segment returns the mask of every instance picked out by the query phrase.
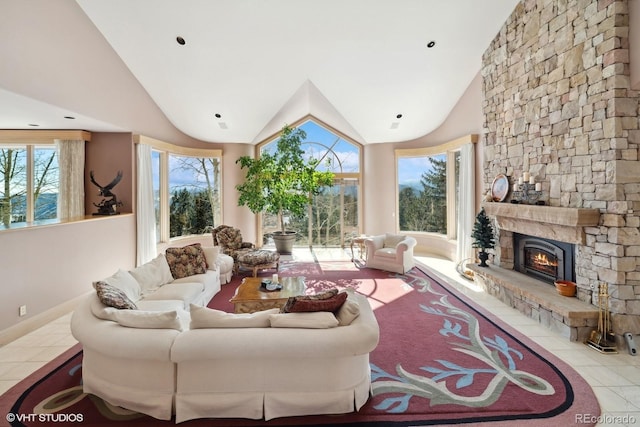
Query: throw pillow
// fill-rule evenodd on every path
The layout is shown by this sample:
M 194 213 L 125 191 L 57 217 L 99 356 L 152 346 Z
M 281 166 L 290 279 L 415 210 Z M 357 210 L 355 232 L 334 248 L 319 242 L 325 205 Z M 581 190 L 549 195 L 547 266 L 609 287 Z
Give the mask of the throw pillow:
M 122 326 L 143 329 L 175 329 L 181 332 L 182 328 L 178 314 L 176 310 L 163 312 L 153 311 L 128 310 L 126 311 L 118 311 L 114 313 L 114 320 Z
M 335 314 L 340 326 L 347 326 L 351 324 L 360 314 L 359 304 L 355 301 L 348 299 Z
M 347 299 L 347 292 L 341 292 L 324 298 L 317 298 L 317 296 L 304 296 L 290 297 L 285 304 L 282 310 L 285 313 L 308 312 L 337 312 Z
M 385 248 L 395 248 L 398 244 L 399 243 L 407 237 L 404 235 L 400 235 L 396 234 L 386 233 L 385 236 L 383 244 L 384 249 Z
M 269 316 L 281 311 L 277 308 L 251 313 L 245 313 L 235 314 L 191 304 L 190 306 L 191 320 L 190 329 L 211 328 L 240 328 L 263 327 L 269 327 L 270 323 Z
M 122 290 L 132 302 L 140 300 L 141 296 L 141 289 L 139 284 L 133 276 L 127 271 L 120 269 L 110 277 L 100 280 L 103 282 Z M 94 289 L 96 282 L 94 282 Z
M 156 258 L 134 269 L 129 272 L 139 284 L 141 289 L 142 295 L 144 296 L 154 292 L 162 286 L 174 280 L 173 279 L 172 274 L 164 254 L 159 254 Z
M 315 312 L 311 313 L 290 313 L 270 314 L 270 321 L 271 327 L 282 328 L 296 328 L 319 329 L 324 329 L 338 326 L 338 321 L 332 313 L 328 312 Z
M 197 274 L 201 274 L 205 273 L 207 269 L 207 265 L 204 253 L 200 243 L 177 248 L 166 248 L 166 258 L 173 278 L 177 279 L 190 276 Z
M 134 302 L 130 300 L 124 291 L 103 281 L 99 281 L 94 284 L 98 297 L 102 303 L 108 306 L 120 309 L 138 309 Z
M 203 250 L 208 270 L 217 270 L 217 259 L 219 254 L 219 250 L 220 250 L 219 246 L 214 246 L 210 247 L 204 247 Z

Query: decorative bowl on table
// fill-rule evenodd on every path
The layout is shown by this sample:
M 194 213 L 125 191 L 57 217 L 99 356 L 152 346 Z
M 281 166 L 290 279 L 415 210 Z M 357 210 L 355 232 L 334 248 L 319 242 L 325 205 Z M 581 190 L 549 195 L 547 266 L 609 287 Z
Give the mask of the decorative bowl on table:
M 554 283 L 557 290 L 559 294 L 564 296 L 571 297 L 575 296 L 577 287 L 575 282 L 564 280 L 558 280 L 554 282 Z

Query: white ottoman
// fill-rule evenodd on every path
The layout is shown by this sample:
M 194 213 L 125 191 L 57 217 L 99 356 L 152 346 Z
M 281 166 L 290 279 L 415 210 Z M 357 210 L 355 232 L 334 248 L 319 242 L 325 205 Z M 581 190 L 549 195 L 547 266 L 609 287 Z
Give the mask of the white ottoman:
M 216 261 L 216 265 L 217 265 L 220 271 L 220 278 L 221 284 L 225 284 L 230 282 L 232 277 L 233 269 L 234 265 L 234 261 L 232 257 L 228 255 L 220 253 L 217 257 Z

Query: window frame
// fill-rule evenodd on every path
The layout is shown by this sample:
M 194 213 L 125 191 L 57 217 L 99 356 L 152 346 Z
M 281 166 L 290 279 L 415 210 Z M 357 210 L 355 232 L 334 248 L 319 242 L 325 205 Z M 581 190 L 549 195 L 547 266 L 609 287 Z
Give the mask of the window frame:
M 453 240 L 457 239 L 457 226 L 456 215 L 459 203 L 456 192 L 455 158 L 456 152 L 460 151 L 463 146 L 469 143 L 477 143 L 477 135 L 469 135 L 464 137 L 435 146 L 427 147 L 403 149 L 399 148 L 395 149 L 395 188 L 396 222 L 395 226 L 398 232 L 427 235 L 444 238 L 448 240 Z M 446 197 L 447 211 L 446 215 L 447 225 L 447 231 L 446 235 L 433 232 L 426 232 L 411 230 L 401 230 L 399 222 L 400 218 L 399 193 L 399 172 L 398 161 L 402 158 L 431 157 L 430 156 L 446 154 Z
M 0 130 L 0 148 L 9 147 L 26 148 L 26 184 L 27 188 L 26 197 L 26 221 L 17 223 L 8 227 L 0 226 L 0 232 L 34 227 L 44 225 L 53 225 L 75 220 L 61 221 L 58 216 L 56 219 L 35 220 L 35 203 L 33 199 L 34 187 L 34 151 L 39 147 L 55 147 L 55 140 L 83 140 L 86 142 L 91 142 L 91 132 L 80 130 Z
M 358 148 L 358 172 L 334 172 L 334 185 L 343 181 L 355 181 L 358 191 L 357 221 L 358 235 L 363 234 L 363 221 L 364 215 L 363 211 L 364 187 L 363 181 L 364 171 L 364 146 L 350 137 L 312 115 L 309 114 L 289 125 L 292 128 L 297 128 L 308 121 L 312 121 L 317 125 L 334 134 L 342 139 Z M 269 136 L 256 145 L 254 155 L 258 158 L 261 154 L 263 147 L 277 140 L 282 130 L 278 130 L 277 132 Z M 256 219 L 257 231 L 257 242 L 264 242 L 263 223 L 263 214 L 258 214 Z M 345 247 L 347 243 L 344 236 L 341 236 L 341 247 Z M 308 210 L 309 217 L 311 217 L 312 207 L 310 204 Z M 311 225 L 309 225 L 307 237 L 311 234 Z M 309 246 L 312 247 L 312 242 L 309 242 Z
M 220 190 L 220 224 L 224 223 L 223 215 L 224 209 L 223 181 L 224 177 L 223 168 L 223 150 L 218 148 L 210 148 L 212 149 L 184 147 L 176 145 L 141 135 L 134 135 L 134 144 L 142 143 L 150 146 L 152 150 L 160 154 L 159 177 L 159 182 L 160 186 L 159 193 L 160 199 L 159 204 L 160 208 L 159 223 L 157 240 L 156 244 L 161 245 L 182 239 L 186 239 L 199 235 L 183 235 L 170 238 L 170 202 L 169 179 L 169 156 L 172 155 L 192 157 L 204 157 L 219 158 L 220 162 L 219 178 Z

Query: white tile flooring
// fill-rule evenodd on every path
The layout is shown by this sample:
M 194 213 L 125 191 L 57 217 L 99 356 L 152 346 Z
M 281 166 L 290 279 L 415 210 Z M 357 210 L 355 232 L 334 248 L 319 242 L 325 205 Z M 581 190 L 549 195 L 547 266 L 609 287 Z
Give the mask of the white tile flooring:
M 573 366 L 587 381 L 592 387 L 600 403 L 602 416 L 599 425 L 606 426 L 640 426 L 640 357 L 630 355 L 625 351 L 618 354 L 602 354 L 580 343 L 572 342 L 541 326 L 493 297 L 474 288 L 473 284 L 460 277 L 455 270 L 455 265 L 449 261 L 429 256 L 417 256 L 417 259 L 436 270 L 442 278 L 473 299 L 477 303 L 493 313 L 504 321 Z M 17 383 L 76 343 L 70 332 L 69 325 L 70 313 L 0 348 L 0 395 Z M 316 248 L 312 253 L 306 250 L 294 251 L 294 258 L 302 260 L 321 259 L 350 259 L 350 250 L 325 250 Z

